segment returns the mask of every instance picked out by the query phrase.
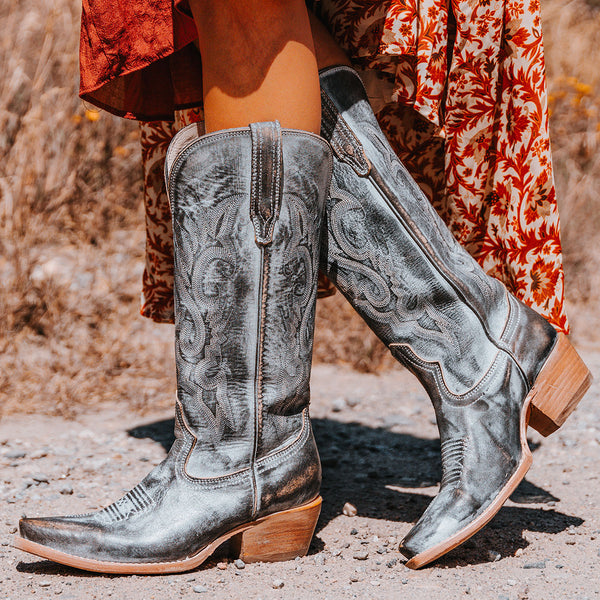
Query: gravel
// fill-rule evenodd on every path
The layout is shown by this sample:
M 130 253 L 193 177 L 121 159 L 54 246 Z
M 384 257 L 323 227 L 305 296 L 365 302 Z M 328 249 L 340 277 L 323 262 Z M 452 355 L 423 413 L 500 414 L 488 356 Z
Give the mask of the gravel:
M 38 473 L 31 475 L 31 477 L 36 483 L 49 483 L 50 479 L 51 478 L 47 475 L 43 473 Z
M 499 561 L 502 557 L 500 553 L 494 550 L 488 550 L 487 555 L 490 562 L 494 562 Z
M 342 512 L 345 515 L 350 517 L 354 517 L 356 516 L 358 512 L 356 507 L 350 503 L 346 502 L 343 507 Z
M 8 452 L 4 455 L 4 456 L 9 459 L 18 459 L 25 458 L 27 453 L 21 450 L 13 450 Z
M 147 577 L 100 577 L 59 566 L 23 553 L 8 545 L 21 515 L 75 514 L 108 505 L 141 480 L 152 466 L 161 462 L 172 435 L 172 411 L 137 415 L 125 406 L 107 405 L 79 415 L 76 421 L 39 415 L 3 416 L 0 426 L 0 466 L 0 598 L 31 600 L 38 598 L 112 598 L 176 600 L 204 593 L 215 600 L 245 599 L 325 598 L 332 600 L 419 598 L 442 600 L 461 597 L 492 600 L 505 595 L 511 599 L 566 598 L 599 600 L 600 478 L 595 478 L 600 448 L 590 424 L 600 422 L 600 381 L 594 382 L 590 397 L 564 426 L 566 438 L 579 441 L 575 447 L 566 447 L 556 435 L 546 439 L 531 432 L 534 461 L 518 503 L 509 501 L 492 522 L 468 542 L 428 568 L 409 572 L 397 547 L 436 492 L 440 471 L 437 429 L 430 423 L 431 409 L 415 379 L 403 370 L 370 376 L 317 364 L 313 370 L 311 411 L 315 433 L 322 455 L 336 460 L 323 465 L 322 512 L 308 556 L 290 562 L 245 564 L 225 548 L 192 573 Z M 360 402 L 333 412 L 331 404 L 336 398 L 360 397 Z M 389 430 L 382 426 L 384 415 L 403 417 L 413 422 L 404 426 L 400 417 Z M 600 372 L 600 354 L 591 353 L 593 367 Z M 26 454 L 20 458 L 8 457 L 14 451 Z M 553 496 L 553 505 L 541 501 Z M 571 485 L 562 486 L 567 474 Z
M 544 561 L 540 561 L 538 562 L 532 562 L 524 564 L 523 567 L 525 569 L 545 569 L 546 567 L 546 562 Z

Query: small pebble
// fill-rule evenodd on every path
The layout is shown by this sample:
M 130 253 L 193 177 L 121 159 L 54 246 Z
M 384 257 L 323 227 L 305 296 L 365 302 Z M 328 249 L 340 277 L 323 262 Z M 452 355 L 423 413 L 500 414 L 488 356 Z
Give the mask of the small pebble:
M 401 582 L 404 586 L 405 585 L 409 583 L 409 580 L 405 578 L 401 580 Z
M 71 485 L 64 485 L 59 489 L 59 493 L 63 495 L 72 495 L 73 493 L 73 489 Z
M 342 551 L 341 549 L 337 549 L 333 551 L 332 552 L 332 556 L 337 557 L 341 555 Z
M 303 569 L 301 565 L 297 565 L 295 569 L 295 571 L 298 575 L 302 575 L 303 573 Z
M 492 550 L 488 550 L 487 554 L 489 562 L 495 562 L 500 560 L 501 558 L 501 554 L 496 551 Z
M 366 551 L 358 551 L 353 554 L 353 558 L 357 560 L 361 560 L 362 561 L 367 560 L 369 553 Z
M 43 458 L 47 456 L 48 452 L 46 449 L 41 449 L 32 453 L 30 456 L 31 459 L 38 459 Z
M 46 580 L 41 580 L 38 585 L 41 587 L 49 587 L 51 584 L 51 582 Z
M 49 483 L 49 477 L 46 475 L 42 473 L 38 473 L 31 476 L 34 481 L 38 483 Z
M 351 575 L 350 578 L 350 582 L 357 582 L 359 581 L 359 577 L 356 575 Z
M 388 568 L 392 568 L 393 567 L 397 564 L 398 560 L 397 558 L 393 558 L 387 562 L 386 565 Z
M 356 535 L 358 534 L 358 530 L 354 528 L 352 530 L 351 528 L 350 535 Z
M 347 404 L 346 399 L 344 398 L 337 398 L 333 400 L 332 405 L 332 411 L 335 412 L 340 412 L 346 408 Z
M 226 570 L 227 568 L 227 563 L 225 562 L 221 562 L 217 563 L 217 568 L 220 570 Z
M 516 580 L 512 579 L 508 579 L 506 582 L 507 585 L 512 587 L 513 586 L 517 585 L 518 582 Z
M 238 558 L 234 562 L 235 567 L 240 570 L 245 569 L 246 564 L 245 563 L 243 560 Z
M 381 585 L 381 582 L 378 580 L 371 580 L 370 583 L 373 586 L 377 587 Z
M 5 454 L 5 457 L 9 459 L 18 459 L 25 458 L 26 454 L 24 451 L 18 450 L 12 450 Z
M 344 515 L 351 517 L 353 517 L 357 515 L 357 510 L 355 506 L 347 502 L 347 503 L 344 504 L 343 509 L 342 511 Z
M 527 563 L 523 565 L 524 570 L 525 569 L 543 569 L 547 566 L 545 561 L 540 561 L 538 562 Z
M 284 581 L 279 579 L 275 579 L 272 581 L 272 585 L 273 589 L 280 589 L 284 587 Z
M 522 548 L 518 548 L 515 552 L 514 556 L 517 557 L 519 557 L 523 555 L 523 550 Z
M 204 593 L 208 592 L 208 588 L 204 586 L 199 585 L 193 587 L 193 592 L 198 593 Z
M 324 555 L 320 554 L 318 554 L 314 556 L 314 560 L 313 558 L 315 564 L 321 566 L 325 564 L 325 559 Z

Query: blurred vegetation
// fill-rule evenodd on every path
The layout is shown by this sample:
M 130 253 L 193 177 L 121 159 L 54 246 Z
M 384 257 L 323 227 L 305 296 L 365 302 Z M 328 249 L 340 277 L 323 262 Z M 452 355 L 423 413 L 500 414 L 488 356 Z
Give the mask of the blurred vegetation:
M 85 106 L 77 97 L 78 69 L 77 54 L 80 4 L 78 0 L 25 0 L 0 4 L 0 272 L 0 412 L 41 410 L 63 414 L 104 401 L 127 401 L 135 408 L 170 404 L 174 386 L 171 326 L 156 326 L 137 315 L 144 246 L 140 158 L 137 125 Z M 597 256 L 600 168 L 600 75 L 595 58 L 600 58 L 600 14 L 593 0 L 543 0 L 543 10 L 550 95 L 552 139 L 561 214 L 568 292 L 577 311 L 570 311 L 574 324 L 573 313 L 588 314 L 598 281 Z M 319 302 L 315 360 L 342 363 L 364 371 L 377 371 L 392 364 L 385 351 L 340 295 Z

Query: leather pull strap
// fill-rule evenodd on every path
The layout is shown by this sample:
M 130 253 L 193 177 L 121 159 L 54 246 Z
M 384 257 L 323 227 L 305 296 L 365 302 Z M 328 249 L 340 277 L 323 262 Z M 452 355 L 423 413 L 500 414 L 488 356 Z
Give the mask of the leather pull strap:
M 322 135 L 330 144 L 334 152 L 339 160 L 350 165 L 359 176 L 366 177 L 370 174 L 371 166 L 367 158 L 363 147 L 333 103 L 327 94 L 322 89 L 321 93 L 322 107 Z
M 282 140 L 281 127 L 278 121 L 270 122 L 256 123 L 250 124 L 252 144 L 252 175 L 251 184 L 250 215 L 255 231 L 255 240 L 258 245 L 266 245 L 272 242 L 274 226 L 280 212 L 283 182 Z

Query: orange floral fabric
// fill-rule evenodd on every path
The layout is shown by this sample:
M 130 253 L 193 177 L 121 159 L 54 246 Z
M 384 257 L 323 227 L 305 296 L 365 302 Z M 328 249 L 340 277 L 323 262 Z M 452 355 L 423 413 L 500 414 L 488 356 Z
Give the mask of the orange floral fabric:
M 399 155 L 456 237 L 490 274 L 503 281 L 514 294 L 546 317 L 559 331 L 569 331 L 564 308 L 564 283 L 557 207 L 550 152 L 546 87 L 539 0 L 318 0 L 313 7 L 362 74 L 380 124 Z M 162 176 L 165 154 L 170 139 L 181 126 L 203 117 L 201 109 L 176 111 L 174 122 L 158 121 L 141 124 L 148 236 L 142 314 L 158 321 L 172 321 L 172 243 L 169 212 Z

